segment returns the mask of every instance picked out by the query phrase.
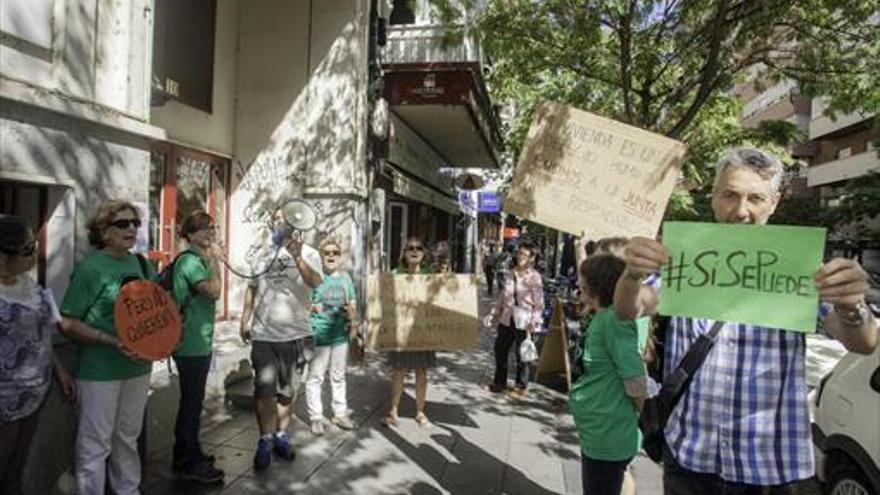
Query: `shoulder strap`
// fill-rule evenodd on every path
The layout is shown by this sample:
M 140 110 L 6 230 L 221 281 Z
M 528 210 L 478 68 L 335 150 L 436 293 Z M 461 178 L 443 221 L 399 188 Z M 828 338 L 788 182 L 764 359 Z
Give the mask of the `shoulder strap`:
M 134 253 L 137 259 L 140 267 L 142 278 L 145 280 L 149 278 L 148 273 L 147 262 L 144 256 L 139 253 Z
M 518 291 L 517 287 L 518 285 L 518 278 L 515 272 L 513 273 L 514 295 L 514 304 L 515 306 L 519 306 L 518 295 Z
M 664 379 L 657 399 L 660 407 L 660 427 L 664 428 L 672 411 L 687 389 L 691 382 L 693 377 L 702 365 L 714 345 L 717 336 L 724 324 L 722 321 L 715 321 L 711 328 L 706 334 L 699 336 L 695 343 L 691 346 L 674 371 Z

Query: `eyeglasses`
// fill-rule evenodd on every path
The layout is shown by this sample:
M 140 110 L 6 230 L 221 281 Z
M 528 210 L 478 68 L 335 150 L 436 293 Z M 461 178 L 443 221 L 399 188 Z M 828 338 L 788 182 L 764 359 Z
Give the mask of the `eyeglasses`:
M 424 247 L 420 245 L 407 245 L 405 250 L 409 250 L 422 251 L 424 250 Z
M 110 225 L 119 229 L 126 229 L 133 225 L 136 229 L 140 227 L 142 223 L 139 219 L 120 219 L 109 223 L 109 227 Z
M 340 256 L 342 251 L 338 250 L 324 250 L 326 251 L 322 251 L 322 254 L 326 256 Z

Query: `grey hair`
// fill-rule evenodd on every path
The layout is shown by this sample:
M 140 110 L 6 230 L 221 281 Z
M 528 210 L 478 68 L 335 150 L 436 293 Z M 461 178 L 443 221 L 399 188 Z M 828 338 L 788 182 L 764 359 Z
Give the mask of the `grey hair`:
M 716 189 L 721 176 L 726 169 L 731 166 L 744 166 L 752 169 L 759 173 L 762 177 L 769 178 L 771 182 L 772 190 L 777 194 L 780 190 L 785 171 L 780 160 L 775 156 L 769 153 L 756 148 L 748 147 L 737 147 L 729 149 L 721 159 L 717 163 L 715 167 L 715 176 L 713 190 Z

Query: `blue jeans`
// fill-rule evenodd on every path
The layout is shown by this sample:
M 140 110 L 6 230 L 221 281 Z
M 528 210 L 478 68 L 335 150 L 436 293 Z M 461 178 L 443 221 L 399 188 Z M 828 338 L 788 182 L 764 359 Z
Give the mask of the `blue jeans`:
M 200 417 L 202 412 L 206 386 L 211 360 L 211 355 L 205 356 L 181 357 L 174 356 L 174 360 L 179 373 L 180 399 L 175 425 L 175 441 L 173 451 L 173 465 L 180 469 L 190 469 L 203 460 L 203 453 L 199 442 L 200 424 Z
M 582 485 L 584 495 L 619 495 L 621 490 L 626 469 L 633 458 L 622 461 L 609 461 L 592 459 L 582 454 L 581 458 L 582 476 Z

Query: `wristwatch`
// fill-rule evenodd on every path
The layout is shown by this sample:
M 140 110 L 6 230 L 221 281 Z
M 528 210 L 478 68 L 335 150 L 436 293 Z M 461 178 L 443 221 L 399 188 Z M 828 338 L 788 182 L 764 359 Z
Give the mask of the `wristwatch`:
M 842 311 L 838 308 L 835 307 L 835 311 L 843 324 L 853 327 L 860 327 L 869 321 L 871 314 L 869 309 L 864 301 L 858 301 L 852 309 Z

